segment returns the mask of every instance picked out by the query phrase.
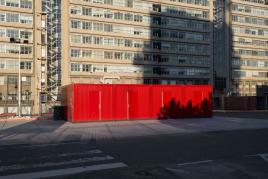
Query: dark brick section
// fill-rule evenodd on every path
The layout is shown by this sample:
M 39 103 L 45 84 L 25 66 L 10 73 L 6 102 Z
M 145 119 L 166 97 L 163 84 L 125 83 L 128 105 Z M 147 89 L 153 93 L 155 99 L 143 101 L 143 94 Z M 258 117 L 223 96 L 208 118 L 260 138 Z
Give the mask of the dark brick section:
M 268 108 L 268 97 L 266 96 L 234 96 L 232 97 L 218 97 L 214 98 L 214 110 L 244 110 L 242 111 L 251 110 L 267 110 Z

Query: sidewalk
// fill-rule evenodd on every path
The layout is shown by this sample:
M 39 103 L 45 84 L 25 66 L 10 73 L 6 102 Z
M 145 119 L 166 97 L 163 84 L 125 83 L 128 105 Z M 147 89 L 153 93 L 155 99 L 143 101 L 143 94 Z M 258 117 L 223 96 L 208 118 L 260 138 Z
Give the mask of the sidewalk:
M 171 120 L 158 120 L 136 121 L 97 122 L 74 124 L 62 121 L 44 120 L 0 120 L 0 146 L 6 145 L 25 144 L 31 144 L 54 143 L 71 141 L 92 140 L 103 140 L 107 139 L 112 140 L 124 137 L 153 136 L 152 135 L 178 134 L 197 133 L 215 131 L 227 131 L 232 130 L 253 129 L 268 128 L 268 120 L 256 119 L 251 119 L 229 118 L 217 116 L 219 117 L 208 118 Z

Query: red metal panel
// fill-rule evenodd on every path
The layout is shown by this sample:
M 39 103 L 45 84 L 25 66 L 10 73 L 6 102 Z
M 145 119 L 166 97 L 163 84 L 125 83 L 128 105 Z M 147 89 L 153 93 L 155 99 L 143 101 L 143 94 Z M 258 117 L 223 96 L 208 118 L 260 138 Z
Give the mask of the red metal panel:
M 100 87 L 101 91 L 100 97 L 101 99 L 100 110 L 101 118 L 99 119 L 104 120 L 113 120 L 113 90 L 112 86 L 108 85 L 110 86 Z
M 157 118 L 161 119 L 172 118 L 199 117 L 207 117 L 212 116 L 212 88 L 208 85 L 127 85 L 104 85 L 82 84 L 74 84 L 62 88 L 63 98 L 62 105 L 66 106 L 66 115 L 69 121 L 76 122 L 99 120 L 116 120 L 153 119 Z
M 133 86 L 128 92 L 129 100 L 128 99 L 129 107 L 129 118 L 132 119 L 147 119 L 152 117 L 151 111 L 150 96 L 150 90 L 149 86 L 141 86 L 137 87 Z
M 81 122 L 89 120 L 100 120 L 100 92 L 98 87 L 97 86 L 79 85 L 75 85 L 74 88 L 74 98 L 75 96 L 74 103 L 74 120 L 79 120 L 77 121 Z
M 112 97 L 111 101 L 112 105 L 112 119 L 115 120 L 119 120 L 128 119 L 128 112 L 127 99 L 127 95 L 126 90 L 127 92 L 127 86 L 121 85 L 112 85 Z

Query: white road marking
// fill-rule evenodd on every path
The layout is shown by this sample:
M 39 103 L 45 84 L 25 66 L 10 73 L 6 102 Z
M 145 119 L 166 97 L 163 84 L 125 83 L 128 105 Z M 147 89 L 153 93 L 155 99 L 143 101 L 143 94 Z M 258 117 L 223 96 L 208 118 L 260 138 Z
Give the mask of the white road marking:
M 179 169 L 167 168 L 166 169 L 172 172 L 185 173 L 189 173 L 189 172 Z
M 115 159 L 111 156 L 108 155 L 101 157 L 81 158 L 77 159 L 68 161 L 56 162 L 48 162 L 35 164 L 27 165 L 16 165 L 18 164 L 7 166 L 2 166 L 0 167 L 0 171 L 12 170 L 27 169 L 32 168 L 49 167 L 65 165 L 70 164 L 78 164 L 90 162 L 95 162 L 99 161 L 110 160 Z
M 78 155 L 86 155 L 95 154 L 99 154 L 104 153 L 100 150 L 96 149 L 92 150 L 91 150 L 83 152 L 76 152 L 64 153 L 60 154 L 52 155 L 39 156 L 38 159 L 52 158 L 59 157 L 66 157 Z M 33 157 L 25 157 L 23 158 L 18 159 L 14 160 L 17 162 L 21 161 L 30 160 L 37 159 Z M 13 162 L 9 160 L 5 161 L 1 161 L 0 159 L 0 163 L 3 162 Z
M 96 165 L 86 166 L 82 167 L 70 168 L 54 170 L 51 170 L 39 172 L 27 173 L 12 175 L 4 176 L 0 176 L 1 179 L 22 179 L 26 178 L 29 179 L 33 179 L 43 177 L 52 177 L 66 175 L 72 174 L 76 174 L 84 172 L 96 171 L 101 170 L 118 168 L 127 167 L 127 165 L 123 163 L 119 162 L 120 163 L 113 163 Z
M 205 161 L 200 161 L 190 162 L 177 164 L 177 166 L 181 166 L 190 165 L 196 164 L 209 163 L 214 161 L 212 160 L 203 160 Z
M 264 160 L 267 162 L 268 162 L 268 154 L 258 154 L 258 156 L 259 156 Z
M 268 162 L 268 153 L 263 153 L 261 154 L 247 155 L 247 157 L 260 157 L 267 162 Z

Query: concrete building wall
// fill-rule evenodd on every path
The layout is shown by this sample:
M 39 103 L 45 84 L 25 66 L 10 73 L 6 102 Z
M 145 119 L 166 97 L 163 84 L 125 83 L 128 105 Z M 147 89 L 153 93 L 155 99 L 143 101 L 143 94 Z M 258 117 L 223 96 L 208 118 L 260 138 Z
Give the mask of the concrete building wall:
M 195 1 L 164 1 L 118 0 L 108 1 L 104 0 L 96 1 L 69 0 L 67 1 L 62 1 L 62 39 L 63 43 L 62 62 L 62 85 L 73 83 L 136 83 L 179 84 L 206 84 L 211 83 L 212 59 L 212 35 L 213 4 L 207 0 Z
M 41 19 L 43 15 L 41 13 L 41 0 L 19 0 L 15 1 L 5 0 L 0 1 L 0 81 L 0 113 L 18 113 L 18 78 L 19 66 L 21 69 L 21 89 L 22 113 L 24 114 L 39 113 L 39 99 L 41 71 L 41 64 L 39 59 L 41 56 Z M 11 43 L 9 39 L 13 37 L 14 41 L 21 43 Z M 22 63 L 19 65 L 19 55 Z
M 226 54 L 223 60 L 227 68 L 224 70 L 229 72 L 228 76 L 218 75 L 220 77 L 226 77 L 226 81 L 227 85 L 223 94 L 229 95 L 242 96 L 256 96 L 256 86 L 264 85 L 268 85 L 268 8 L 267 1 L 263 0 L 228 0 L 226 1 L 216 1 L 219 3 L 223 2 L 225 8 L 224 27 L 226 31 L 223 41 L 221 41 L 224 46 L 219 45 L 215 48 L 226 48 Z M 219 71 L 223 67 L 217 64 L 214 70 Z

